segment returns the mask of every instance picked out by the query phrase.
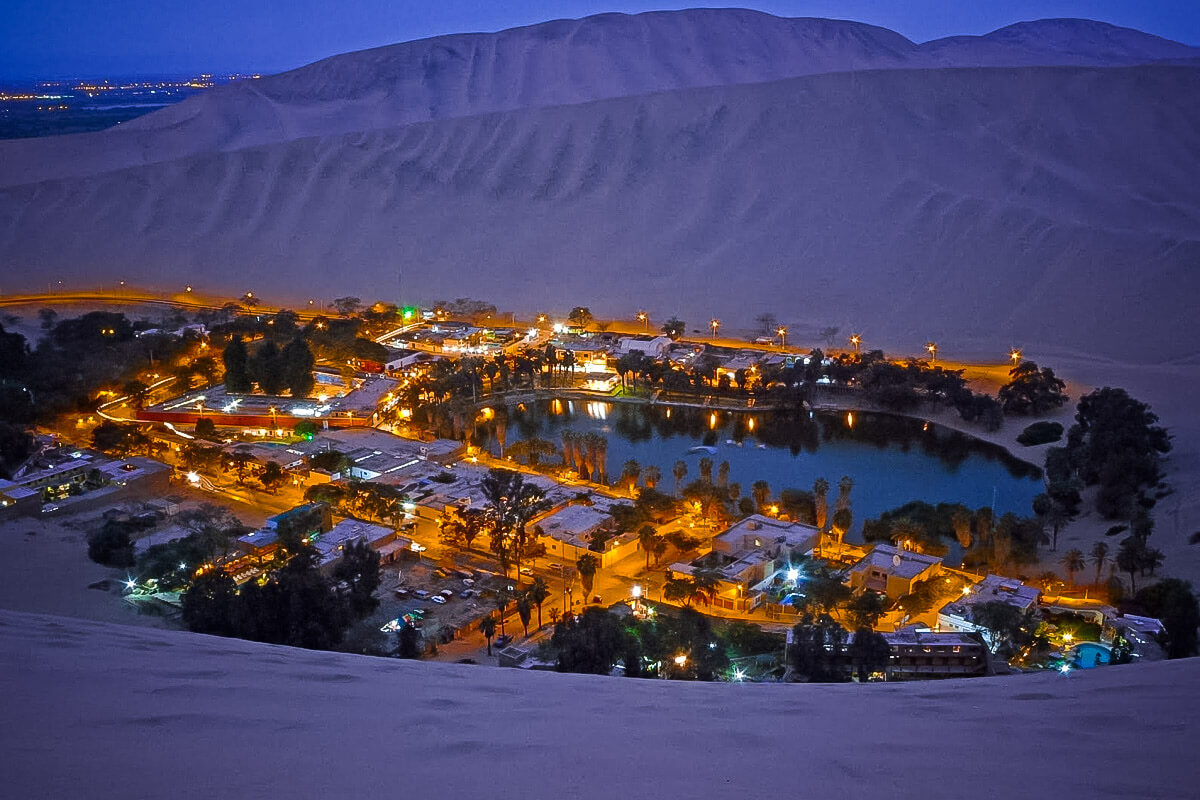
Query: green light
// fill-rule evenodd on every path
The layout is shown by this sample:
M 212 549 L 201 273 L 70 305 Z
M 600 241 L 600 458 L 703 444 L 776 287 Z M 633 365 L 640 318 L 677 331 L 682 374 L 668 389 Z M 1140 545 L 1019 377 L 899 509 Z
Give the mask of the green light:
M 417 307 L 404 307 L 401 311 L 403 319 L 407 321 L 413 319 L 417 311 Z

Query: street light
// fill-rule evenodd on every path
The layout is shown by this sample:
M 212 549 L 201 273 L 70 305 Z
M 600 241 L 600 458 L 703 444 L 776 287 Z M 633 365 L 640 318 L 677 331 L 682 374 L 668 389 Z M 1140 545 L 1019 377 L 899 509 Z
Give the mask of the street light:
M 938 347 L 938 345 L 934 342 L 931 341 L 926 343 L 925 348 L 930 354 L 931 358 L 931 364 L 935 364 Z
M 786 326 L 781 326 L 777 329 L 776 334 L 780 337 L 781 341 L 780 347 L 782 349 L 786 347 L 786 340 L 787 330 Z
M 644 328 L 648 331 L 648 314 L 644 311 L 638 311 L 637 315 L 637 319 L 644 324 Z
M 631 589 L 631 597 L 636 600 L 642 598 L 642 589 L 641 585 L 634 584 Z
M 710 321 L 710 326 L 712 333 L 713 339 L 715 339 L 721 324 L 718 319 L 715 318 Z
M 186 287 L 185 285 L 185 291 L 186 293 L 190 293 L 193 291 L 193 287 L 191 285 L 187 285 Z
M 1023 356 L 1022 351 L 1018 348 L 1015 347 L 1010 350 L 1009 357 L 1013 364 L 1015 366 L 1019 365 Z
M 687 662 L 687 656 L 684 654 L 680 654 L 674 657 L 674 662 L 677 666 L 682 668 Z
M 853 346 L 855 353 L 858 353 L 862 339 L 861 334 L 853 333 L 849 338 L 849 343 Z

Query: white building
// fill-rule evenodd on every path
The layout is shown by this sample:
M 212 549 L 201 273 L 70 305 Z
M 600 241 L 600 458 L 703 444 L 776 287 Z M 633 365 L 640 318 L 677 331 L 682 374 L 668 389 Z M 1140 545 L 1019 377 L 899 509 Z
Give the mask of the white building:
M 1037 588 L 1029 586 L 1017 579 L 989 574 L 984 580 L 964 590 L 963 596 L 945 605 L 938 613 L 939 630 L 949 631 L 972 632 L 980 630 L 973 620 L 973 609 L 975 605 L 990 602 L 1003 602 L 1025 612 L 1036 605 L 1041 593 Z
M 623 337 L 618 342 L 618 353 L 623 354 L 634 352 L 638 352 L 650 358 L 659 359 L 664 358 L 673 341 L 667 336 L 659 336 L 654 338 L 634 337 Z

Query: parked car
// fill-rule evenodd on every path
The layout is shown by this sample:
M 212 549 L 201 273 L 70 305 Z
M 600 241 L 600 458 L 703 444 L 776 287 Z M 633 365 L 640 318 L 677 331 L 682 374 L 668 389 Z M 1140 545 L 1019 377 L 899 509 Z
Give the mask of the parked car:
M 466 570 L 456 570 L 456 574 L 463 579 L 470 579 L 473 577 L 471 572 Z
M 430 592 L 423 590 L 416 590 L 412 593 L 418 598 L 423 600 L 430 598 Z
M 442 596 L 448 599 L 454 596 L 454 591 L 450 589 L 443 589 L 438 593 Z
M 464 578 L 462 582 L 464 586 L 469 587 L 473 587 L 475 583 L 475 580 L 471 578 Z
M 552 562 L 548 564 L 548 568 L 555 570 L 561 570 L 563 566 L 560 562 Z
M 592 597 L 591 603 L 595 604 L 602 604 L 602 596 L 596 595 Z
M 532 576 L 534 573 L 533 569 L 529 567 L 520 567 L 519 574 L 527 576 Z
M 460 598 L 467 599 L 473 596 L 475 590 L 469 589 L 465 589 L 459 593 Z
M 447 602 L 446 598 L 440 595 L 435 595 L 430 598 L 435 603 L 441 605 Z
M 405 588 L 396 588 L 394 591 L 396 597 L 402 599 L 407 598 L 409 594 L 409 590 Z

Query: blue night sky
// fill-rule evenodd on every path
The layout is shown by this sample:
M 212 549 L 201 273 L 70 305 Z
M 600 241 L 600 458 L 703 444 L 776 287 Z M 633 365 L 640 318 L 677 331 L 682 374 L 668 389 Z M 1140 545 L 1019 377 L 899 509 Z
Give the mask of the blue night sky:
M 342 0 L 205 0 L 193 3 L 147 0 L 0 0 L 0 78 L 157 75 L 178 73 L 248 71 L 274 72 L 298 66 L 333 54 L 447 33 L 490 31 L 557 18 L 584 16 L 607 11 L 633 12 L 690 6 L 684 3 L 577 0 Z M 917 42 L 955 34 L 981 34 L 1017 21 L 1054 17 L 1087 17 L 1129 27 L 1200 46 L 1200 4 L 1194 0 L 821 0 L 762 0 L 744 5 L 782 16 L 820 16 L 856 20 L 891 28 Z

